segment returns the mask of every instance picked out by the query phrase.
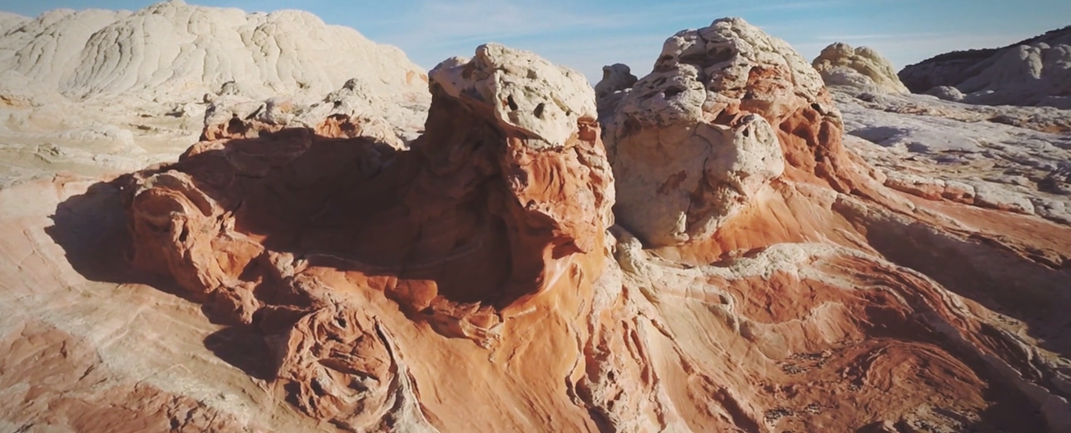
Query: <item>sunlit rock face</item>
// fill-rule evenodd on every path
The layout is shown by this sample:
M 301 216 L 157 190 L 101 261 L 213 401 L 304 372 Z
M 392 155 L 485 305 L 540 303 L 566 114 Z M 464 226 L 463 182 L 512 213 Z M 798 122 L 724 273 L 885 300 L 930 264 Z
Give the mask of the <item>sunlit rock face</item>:
M 819 72 L 827 86 L 841 86 L 857 90 L 884 93 L 909 93 L 908 89 L 900 80 L 890 62 L 874 49 L 867 47 L 859 47 L 855 48 L 843 43 L 834 43 L 825 48 L 812 62 L 813 67 Z
M 516 335 L 537 332 L 556 344 L 577 340 L 580 330 L 567 327 L 543 329 L 547 320 L 564 323 L 590 305 L 591 287 L 605 267 L 604 234 L 612 222 L 613 180 L 595 121 L 594 94 L 582 76 L 525 52 L 490 44 L 479 48 L 473 60 L 449 59 L 430 73 L 433 101 L 424 134 L 403 152 L 359 119 L 330 116 L 312 128 L 273 128 L 269 121 L 206 127 L 206 140 L 190 148 L 176 163 L 128 176 L 124 196 L 134 241 L 134 265 L 168 275 L 227 320 L 259 329 L 272 346 L 277 390 L 310 416 L 361 429 L 378 425 L 401 404 L 417 405 L 410 375 L 417 367 L 403 361 L 427 349 L 422 337 L 448 344 L 460 337 L 476 343 L 453 349 L 438 348 L 425 367 L 435 370 L 434 357 L 478 356 L 480 351 L 533 343 Z M 504 366 L 484 362 L 483 371 L 470 371 L 494 388 L 519 379 Z M 529 375 L 549 376 L 562 367 L 548 347 L 538 351 Z M 413 425 L 427 424 L 416 410 Z
M 816 71 L 786 44 L 739 19 L 725 19 L 699 30 L 684 31 L 667 40 L 651 74 L 637 81 L 619 103 L 606 125 L 606 139 L 618 178 L 617 212 L 620 222 L 651 246 L 663 246 L 705 239 L 778 178 L 815 179 L 845 193 L 853 188 L 856 176 L 840 142 L 841 118 Z
M 312 99 L 250 96 L 230 84 L 206 100 L 201 137 L 174 160 L 97 181 L 64 173 L 0 191 L 0 431 L 188 431 L 503 432 L 1068 431 L 1071 427 L 1067 282 L 1071 271 L 1071 229 L 1059 220 L 1061 136 L 1043 130 L 1064 125 L 1046 112 L 1001 111 L 1003 124 L 956 104 L 918 95 L 829 93 L 820 74 L 788 45 L 737 18 L 670 36 L 650 75 L 636 79 L 624 65 L 611 66 L 594 90 L 580 74 L 528 52 L 493 44 L 478 47 L 472 58 L 450 58 L 413 82 L 427 87 L 430 109 L 358 77 Z M 1052 174 L 1037 182 L 1008 172 L 1052 163 Z

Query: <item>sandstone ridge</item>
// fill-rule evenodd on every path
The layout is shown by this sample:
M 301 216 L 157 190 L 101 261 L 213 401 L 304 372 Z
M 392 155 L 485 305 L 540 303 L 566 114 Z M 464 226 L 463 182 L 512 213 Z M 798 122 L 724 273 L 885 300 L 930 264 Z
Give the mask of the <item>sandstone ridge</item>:
M 926 92 L 945 98 L 973 104 L 998 105 L 1047 106 L 1071 110 L 1071 42 L 1071 27 L 1066 27 L 998 49 L 964 51 L 944 54 L 904 68 L 898 75 L 912 91 L 919 93 Z

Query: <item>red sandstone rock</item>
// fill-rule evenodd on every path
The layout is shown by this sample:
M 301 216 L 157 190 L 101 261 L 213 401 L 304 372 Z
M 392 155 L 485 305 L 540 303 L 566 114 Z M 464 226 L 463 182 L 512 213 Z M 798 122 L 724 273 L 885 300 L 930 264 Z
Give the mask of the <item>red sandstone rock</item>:
M 535 310 L 582 308 L 582 293 L 603 272 L 603 235 L 609 224 L 613 181 L 594 119 L 594 97 L 578 74 L 558 68 L 530 54 L 491 45 L 480 48 L 474 61 L 446 63 L 431 73 L 433 104 L 423 137 L 413 143 L 411 151 L 400 152 L 388 144 L 351 136 L 339 128 L 285 129 L 245 122 L 237 134 L 223 128 L 186 152 L 178 163 L 138 173 L 125 180 L 124 195 L 135 243 L 134 265 L 170 277 L 228 321 L 249 324 L 260 330 L 277 355 L 273 362 L 278 392 L 308 415 L 357 429 L 369 428 L 393 416 L 399 400 L 415 401 L 409 379 L 398 376 L 407 368 L 396 351 L 420 350 L 390 337 L 392 330 L 380 323 L 378 308 L 350 298 L 381 297 L 393 300 L 405 319 L 435 330 L 444 338 L 465 337 L 484 347 L 498 347 L 507 322 L 525 323 Z M 575 298 L 563 306 L 550 299 L 562 296 Z M 528 65 L 504 72 L 499 66 Z M 576 337 L 556 336 L 555 341 L 573 341 Z

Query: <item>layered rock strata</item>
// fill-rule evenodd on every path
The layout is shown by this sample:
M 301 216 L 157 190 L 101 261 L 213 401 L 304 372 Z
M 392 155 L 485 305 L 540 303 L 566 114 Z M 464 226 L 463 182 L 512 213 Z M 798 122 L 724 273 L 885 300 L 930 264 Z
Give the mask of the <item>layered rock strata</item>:
M 357 430 L 395 421 L 406 405 L 417 405 L 415 382 L 427 392 L 461 392 L 460 383 L 534 395 L 545 402 L 530 410 L 565 411 L 565 394 L 549 395 L 531 380 L 568 375 L 568 357 L 552 355 L 583 336 L 570 324 L 591 307 L 583 303 L 604 268 L 604 233 L 612 220 L 613 180 L 595 121 L 594 95 L 581 76 L 527 53 L 490 45 L 478 48 L 475 59 L 450 59 L 431 72 L 432 106 L 424 135 L 407 152 L 359 133 L 360 121 L 328 118 L 314 130 L 266 128 L 250 139 L 250 131 L 208 127 L 205 140 L 187 151 L 177 163 L 128 177 L 124 195 L 135 243 L 134 265 L 171 277 L 225 321 L 258 329 L 275 355 L 267 361 L 278 393 L 309 415 Z M 531 351 L 532 362 L 486 364 L 486 353 L 506 354 L 518 350 Z M 439 379 L 445 359 L 465 360 L 464 365 L 488 365 Z M 518 418 L 498 427 L 510 430 L 526 422 Z M 410 422 L 426 425 L 419 409 Z M 433 409 L 440 420 L 451 415 Z
M 14 355 L 0 358 L 0 427 L 26 431 L 37 426 L 78 431 L 118 429 L 411 431 L 1064 431 L 1071 427 L 1068 325 L 1071 229 L 1013 209 L 964 204 L 958 186 L 945 182 L 940 194 L 907 195 L 885 185 L 911 185 L 860 159 L 862 129 L 842 116 L 817 72 L 786 44 L 735 18 L 670 37 L 650 76 L 598 86 L 621 99 L 596 109 L 597 95 L 580 75 L 523 51 L 485 44 L 472 59 L 449 58 L 428 74 L 432 104 L 423 133 L 406 147 L 389 119 L 330 104 L 293 113 L 280 104 L 247 112 L 221 104 L 201 137 L 176 163 L 162 164 L 91 187 L 59 178 L 0 191 L 0 253 L 19 265 L 0 267 L 5 285 L 0 343 Z M 57 198 L 52 228 L 26 194 Z M 142 326 L 162 329 L 144 354 L 125 350 L 111 341 L 153 341 Z M 36 380 L 34 362 L 57 372 L 52 380 Z M 145 283 L 179 296 L 163 303 Z M 136 404 L 120 398 L 128 389 L 138 390 Z M 165 344 L 185 344 L 186 351 L 160 350 Z M 194 319 L 198 304 L 212 324 Z M 48 269 L 62 269 L 62 279 L 47 277 Z M 162 367 L 143 371 L 137 359 Z

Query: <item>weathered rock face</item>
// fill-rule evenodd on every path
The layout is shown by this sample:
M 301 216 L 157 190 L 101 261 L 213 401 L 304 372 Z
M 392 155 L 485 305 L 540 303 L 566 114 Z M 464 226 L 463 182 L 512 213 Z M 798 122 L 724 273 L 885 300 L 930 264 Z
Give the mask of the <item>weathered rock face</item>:
M 311 416 L 355 429 L 373 428 L 403 414 L 397 409 L 417 404 L 411 374 L 425 391 L 440 388 L 425 373 L 442 371 L 433 358 L 471 356 L 476 347 L 528 347 L 528 343 L 502 334 L 532 332 L 537 325 L 555 345 L 576 340 L 578 331 L 533 323 L 533 319 L 570 321 L 604 267 L 604 232 L 612 222 L 613 178 L 599 137 L 592 90 L 578 73 L 556 67 L 531 54 L 492 45 L 480 47 L 474 60 L 451 59 L 431 72 L 433 101 L 425 134 L 406 153 L 366 136 L 346 134 L 353 118 L 334 126 L 332 117 L 315 128 L 252 131 L 215 128 L 176 163 L 128 177 L 124 195 L 135 244 L 134 265 L 169 276 L 227 321 L 259 329 L 276 356 L 270 362 L 278 392 Z M 411 340 L 413 321 L 419 329 L 434 329 L 440 336 L 470 339 L 478 344 L 461 350 L 439 347 L 442 352 L 411 364 L 402 359 L 421 356 L 420 338 L 435 338 L 440 346 L 449 341 L 427 335 Z M 512 375 L 507 371 L 472 371 L 497 388 Z M 396 426 L 430 427 L 418 410 L 413 417 Z M 526 373 L 534 378 L 553 377 L 552 365 Z M 538 350 L 531 354 L 539 365 L 556 355 Z M 409 374 L 407 368 L 433 369 Z
M 100 184 L 58 177 L 0 191 L 0 430 L 22 431 L 515 431 L 641 432 L 656 431 L 1067 431 L 1071 428 L 1070 319 L 1071 229 L 995 182 L 967 183 L 970 169 L 1015 179 L 1007 170 L 1058 164 L 1067 146 L 1045 128 L 1063 125 L 1048 109 L 982 110 L 918 95 L 828 93 L 818 74 L 787 45 L 736 18 L 671 37 L 653 73 L 632 85 L 606 83 L 620 103 L 600 106 L 605 134 L 595 121 L 597 95 L 578 74 L 523 51 L 487 44 L 471 59 L 447 59 L 428 75 L 432 104 L 423 133 L 409 144 L 392 114 L 368 109 L 381 96 L 354 80 L 318 104 L 304 105 L 282 98 L 256 103 L 221 90 L 200 140 L 178 159 Z M 1059 168 L 1041 188 L 1057 196 L 1068 173 Z M 982 146 L 968 128 L 999 142 Z
M 310 94 L 322 95 L 340 87 L 347 79 L 358 78 L 374 83 L 382 96 L 425 91 L 421 69 L 407 60 L 398 48 L 377 45 L 350 28 L 326 25 L 317 16 L 296 10 L 249 14 L 237 9 L 212 8 L 188 5 L 180 0 L 159 3 L 133 13 L 96 10 L 77 12 L 66 10 L 53 11 L 34 20 L 6 20 L 0 38 L 0 71 L 13 70 L 36 82 L 74 98 L 83 98 L 121 94 L 151 100 L 192 101 L 232 80 L 248 96 L 262 98 L 279 95 Z
M 1050 32 L 1003 48 L 947 53 L 905 68 L 898 75 L 912 91 L 919 93 L 928 92 L 932 88 L 946 86 L 955 87 L 964 94 L 962 98 L 955 99 L 968 103 L 990 105 L 1048 106 L 1064 109 L 1071 109 L 1071 57 L 1071 27 Z
M 170 0 L 137 11 L 55 10 L 33 19 L 8 14 L 0 16 L 0 152 L 0 188 L 63 170 L 86 175 L 134 171 L 151 164 L 175 160 L 203 131 L 206 112 L 217 117 L 208 119 L 209 125 L 229 122 L 218 118 L 239 115 L 239 122 L 268 122 L 274 125 L 312 126 L 333 114 L 376 121 L 384 138 L 393 135 L 399 147 L 416 138 L 423 127 L 430 101 L 426 73 L 396 48 L 370 42 L 353 29 L 327 25 L 310 13 L 295 11 L 248 14 L 240 10 L 195 6 Z
M 709 28 L 684 32 L 670 39 L 651 76 L 641 78 L 623 98 L 605 134 L 618 188 L 616 251 L 626 293 L 636 289 L 653 304 L 633 303 L 665 339 L 654 345 L 673 348 L 672 361 L 654 362 L 660 378 L 683 378 L 689 386 L 663 381 L 669 403 L 687 430 L 736 429 L 759 431 L 814 431 L 828 428 L 832 419 L 842 430 L 943 428 L 951 431 L 1009 425 L 1010 417 L 981 414 L 1001 406 L 1040 429 L 1057 430 L 1068 427 L 1067 376 L 1060 372 L 1068 345 L 1047 346 L 1017 332 L 1025 323 L 991 310 L 1015 310 L 1014 317 L 1026 317 L 1030 308 L 997 287 L 1015 282 L 1028 267 L 1040 273 L 1026 285 L 1040 303 L 1068 277 L 1069 250 L 1050 239 L 1071 240 L 1071 229 L 1019 214 L 1016 202 L 999 193 L 949 181 L 922 200 L 888 189 L 904 179 L 870 167 L 841 144 L 842 120 L 818 77 L 792 49 L 739 20 L 719 20 Z M 635 417 L 631 409 L 612 411 L 626 396 L 612 404 L 594 400 L 618 426 Z M 1028 322 L 1054 331 L 1065 320 L 1050 316 Z M 1018 400 L 994 400 L 991 386 L 1003 389 Z M 615 377 L 621 383 L 627 362 L 614 359 Z M 724 139 L 711 139 L 709 130 L 738 132 Z M 880 417 L 859 417 L 859 408 L 872 408 Z M 1033 362 L 1021 363 L 1021 350 L 1037 354 Z M 834 395 L 850 395 L 852 404 L 840 404 Z M 690 408 L 702 401 L 707 412 Z
M 891 93 L 908 93 L 909 91 L 900 80 L 890 62 L 874 50 L 868 47 L 861 47 L 855 48 L 843 43 L 834 43 L 824 49 L 812 63 L 813 67 L 818 71 L 827 86 L 843 86 L 868 91 Z
M 696 239 L 706 239 L 774 179 L 783 175 L 796 179 L 812 179 L 844 192 L 853 189 L 857 176 L 840 143 L 841 119 L 818 74 L 789 45 L 764 33 L 740 19 L 724 19 L 702 29 L 682 32 L 668 39 L 652 73 L 638 81 L 621 101 L 605 129 L 615 173 L 619 173 L 617 211 L 619 222 L 652 246 L 674 245 Z

